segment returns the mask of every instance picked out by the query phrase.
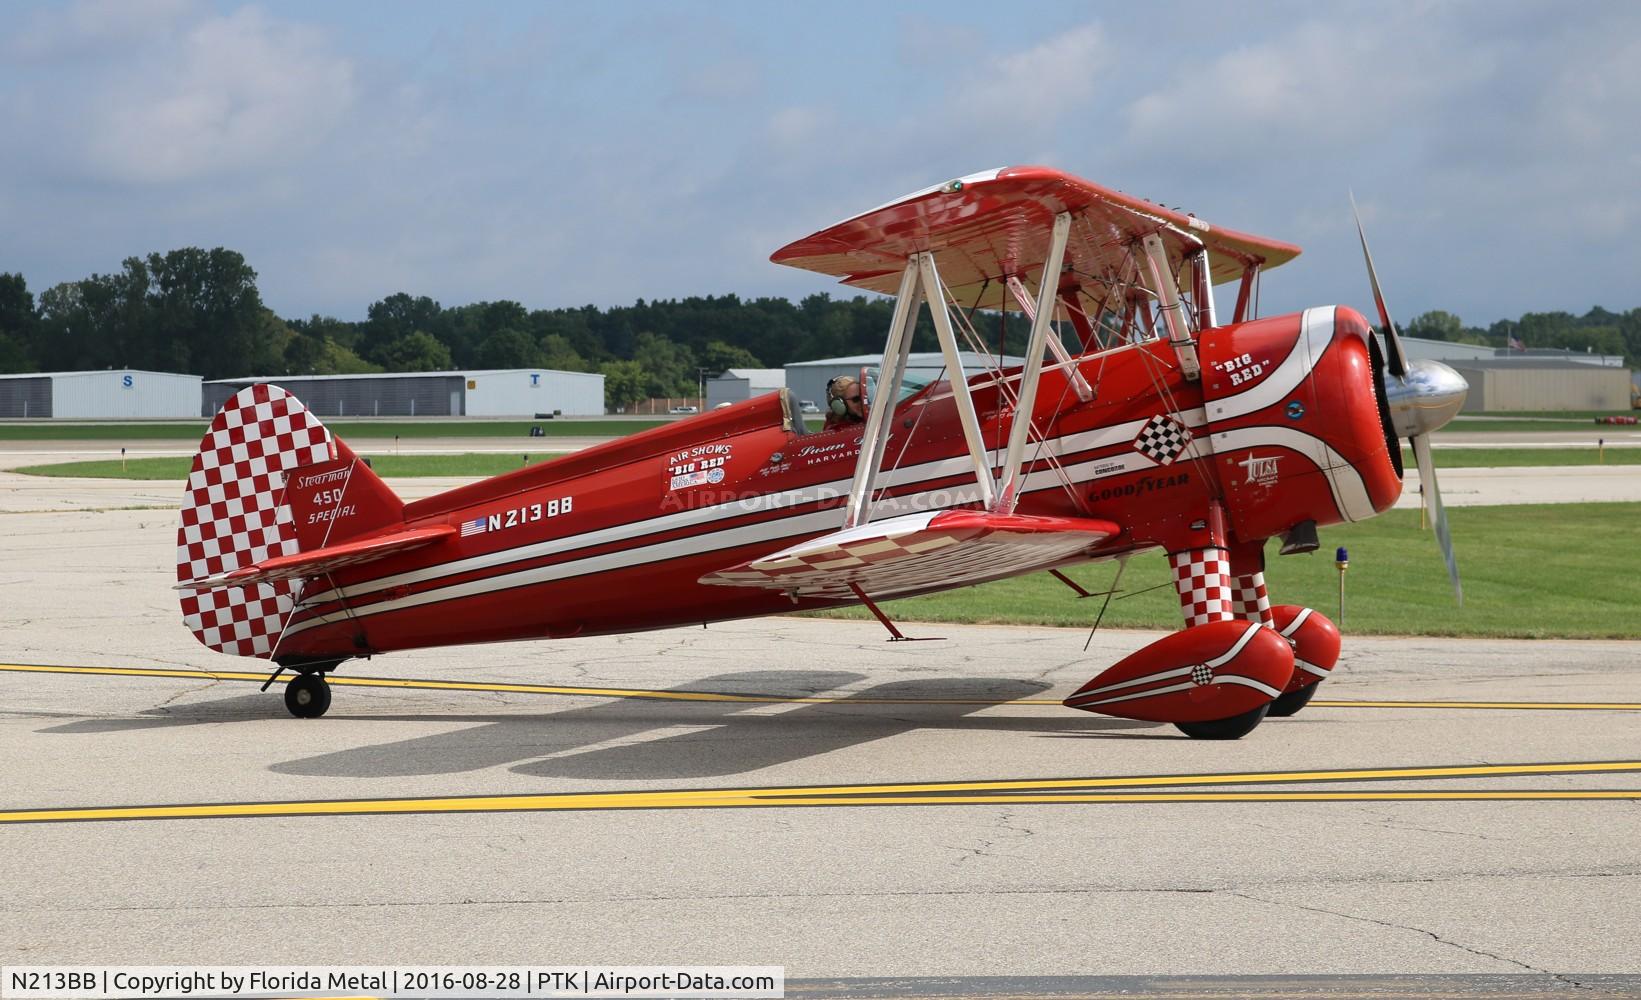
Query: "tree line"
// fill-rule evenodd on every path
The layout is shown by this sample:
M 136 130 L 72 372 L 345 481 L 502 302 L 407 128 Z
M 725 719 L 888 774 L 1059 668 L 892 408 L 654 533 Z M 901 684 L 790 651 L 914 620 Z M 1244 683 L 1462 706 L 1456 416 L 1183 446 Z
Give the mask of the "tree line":
M 126 259 L 119 271 L 52 286 L 35 297 L 21 274 L 0 274 L 0 373 L 121 367 L 192 373 L 209 379 L 250 375 L 291 375 L 534 367 L 603 373 L 611 406 L 653 397 L 695 395 L 701 380 L 729 368 L 775 368 L 800 359 L 880 352 L 894 305 L 886 297 L 810 295 L 795 303 L 780 297 L 703 296 L 603 308 L 588 306 L 531 310 L 510 299 L 446 307 L 426 296 L 397 293 L 369 305 L 364 321 L 350 322 L 326 316 L 281 319 L 262 303 L 253 269 L 235 250 L 190 248 Z M 1641 353 L 1641 308 L 1618 314 L 1596 306 L 1582 317 L 1563 312 L 1532 313 L 1485 328 L 1468 327 L 1454 314 L 1435 310 L 1414 318 L 1403 331 L 1411 336 L 1506 347 L 1513 338 L 1527 348 L 1550 347 L 1624 355 L 1632 366 Z M 1019 350 L 1027 329 L 1018 313 L 973 317 L 986 350 Z M 926 311 L 914 336 L 914 350 L 938 349 Z

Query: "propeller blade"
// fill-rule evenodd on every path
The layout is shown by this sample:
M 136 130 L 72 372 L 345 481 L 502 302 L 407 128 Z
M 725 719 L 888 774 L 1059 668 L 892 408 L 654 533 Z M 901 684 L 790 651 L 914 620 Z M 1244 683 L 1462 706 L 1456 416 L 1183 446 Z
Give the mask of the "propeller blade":
M 1462 607 L 1463 597 L 1454 551 L 1444 508 L 1441 501 L 1428 435 L 1416 435 L 1409 438 L 1418 465 L 1421 488 L 1429 502 L 1432 526 L 1443 555 L 1454 590 L 1457 603 Z
M 1391 319 L 1373 263 L 1358 210 L 1352 193 L 1350 199 L 1354 217 L 1369 276 L 1373 294 L 1387 345 L 1387 366 L 1391 373 L 1399 378 L 1404 377 L 1408 368 L 1407 359 L 1397 331 Z

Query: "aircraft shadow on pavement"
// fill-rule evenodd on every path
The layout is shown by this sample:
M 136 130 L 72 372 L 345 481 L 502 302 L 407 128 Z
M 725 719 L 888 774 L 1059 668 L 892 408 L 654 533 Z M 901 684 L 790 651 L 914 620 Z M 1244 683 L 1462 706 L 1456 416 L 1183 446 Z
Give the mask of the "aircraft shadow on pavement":
M 91 734 L 114 733 L 195 725 L 221 724 L 229 722 L 266 720 L 277 716 L 288 717 L 277 690 L 266 693 L 253 693 L 206 701 L 193 701 L 147 709 L 135 717 L 115 717 L 82 719 L 41 730 L 45 733 L 62 734 Z
M 1040 694 L 1050 686 L 1041 682 L 991 678 L 932 678 L 883 683 L 820 704 L 776 705 L 748 702 L 618 699 L 562 711 L 526 714 L 431 712 L 364 716 L 360 722 L 444 722 L 467 725 L 449 732 L 359 747 L 273 764 L 269 770 L 289 775 L 373 778 L 455 774 L 511 765 L 516 773 L 542 777 L 613 780 L 708 777 L 744 773 L 920 730 L 1016 732 L 1044 737 L 1145 737 L 1124 731 L 1153 724 L 1093 716 L 974 716 L 980 710 Z M 59 734 L 94 734 L 271 719 L 285 714 L 275 694 L 260 692 L 148 709 L 138 718 L 85 719 L 41 730 Z M 865 677 L 848 671 L 751 671 L 716 675 L 666 689 L 668 693 L 741 693 L 780 697 L 819 696 Z M 297 731 L 354 721 L 333 710 L 334 719 L 317 722 L 284 720 Z
M 918 730 L 948 729 L 1059 732 L 1150 725 L 1110 719 L 965 718 L 982 709 L 1038 694 L 1047 684 L 989 678 L 944 678 L 893 682 L 851 693 L 834 702 L 786 707 L 769 714 L 748 712 L 770 706 L 753 703 L 620 700 L 543 715 L 498 715 L 483 717 L 486 724 L 414 739 L 346 750 L 273 765 L 277 773 L 334 777 L 395 777 L 460 773 L 513 764 L 514 772 L 541 777 L 624 780 L 708 777 L 744 773 Z M 725 673 L 667 690 L 674 692 L 820 693 L 863 678 L 852 672 L 784 672 Z M 925 703 L 880 705 L 866 703 L 886 699 L 916 699 Z M 935 699 L 973 701 L 967 704 L 943 703 Z

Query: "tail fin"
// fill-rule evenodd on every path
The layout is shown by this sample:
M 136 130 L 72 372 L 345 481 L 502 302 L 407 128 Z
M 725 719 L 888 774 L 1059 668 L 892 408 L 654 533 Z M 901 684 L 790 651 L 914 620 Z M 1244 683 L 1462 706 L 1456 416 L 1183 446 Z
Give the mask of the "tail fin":
M 369 534 L 403 522 L 403 504 L 382 481 L 293 396 L 277 386 L 257 385 L 241 390 L 215 415 L 191 467 L 178 534 L 178 580 L 183 586 L 217 578 L 254 565 Z M 183 619 L 199 641 L 211 649 L 236 655 L 272 658 L 282 629 L 296 603 L 298 581 L 282 580 L 180 590 Z

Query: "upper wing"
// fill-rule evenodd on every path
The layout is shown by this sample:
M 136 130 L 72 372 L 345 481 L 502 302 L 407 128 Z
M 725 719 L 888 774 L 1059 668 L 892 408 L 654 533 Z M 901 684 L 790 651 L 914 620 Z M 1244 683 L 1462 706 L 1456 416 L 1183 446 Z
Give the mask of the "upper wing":
M 458 534 L 458 529 L 451 525 L 437 525 L 429 527 L 416 528 L 272 558 L 218 575 L 178 583 L 174 590 L 206 590 L 222 587 L 240 586 L 314 576 L 428 545 Z
M 1121 532 L 1114 522 L 1093 519 L 994 514 L 970 509 L 907 514 L 820 536 L 763 557 L 703 576 L 701 583 L 777 590 L 799 596 L 850 598 L 853 584 L 872 597 L 975 584 L 1054 566 L 1086 555 L 1100 542 Z
M 1036 282 L 1047 254 L 1054 215 L 1068 211 L 1074 218 L 1065 258 L 1067 270 L 1062 286 L 1073 284 L 1100 300 L 1122 273 L 1131 244 L 1152 231 L 1161 235 L 1176 272 L 1199 244 L 1208 248 L 1215 284 L 1239 278 L 1248 264 L 1270 269 L 1297 257 L 1299 246 L 1230 230 L 1045 167 L 1009 167 L 972 175 L 920 191 L 832 226 L 780 249 L 770 258 L 776 262 L 840 277 L 847 284 L 894 295 L 908 255 L 933 251 L 942 279 L 964 307 L 1016 308 L 1003 282 L 1011 275 Z

